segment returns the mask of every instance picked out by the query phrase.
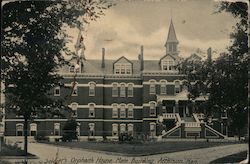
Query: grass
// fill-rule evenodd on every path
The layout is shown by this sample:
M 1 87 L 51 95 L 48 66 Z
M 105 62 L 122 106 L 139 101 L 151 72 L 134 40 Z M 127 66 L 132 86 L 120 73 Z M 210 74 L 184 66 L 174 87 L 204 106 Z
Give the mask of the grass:
M 233 143 L 219 142 L 215 142 L 193 141 L 175 141 L 157 142 L 137 143 L 129 144 L 131 143 L 110 142 L 89 142 L 85 141 L 87 142 L 63 142 L 49 143 L 51 144 L 55 144 L 60 146 L 64 146 L 72 148 L 79 148 L 91 150 L 103 151 L 108 152 L 119 153 L 130 156 L 137 155 L 148 155 L 166 153 L 176 152 L 180 151 L 212 147 L 233 144 Z
M 215 160 L 210 163 L 215 163 L 213 164 L 218 163 L 238 163 L 246 159 L 247 155 L 247 151 L 245 151 L 235 154 L 231 155 L 221 158 Z
M 22 150 L 18 147 L 17 146 L 3 145 L 2 150 L 0 152 L 0 157 L 3 156 L 25 156 L 25 154 L 24 150 Z M 33 156 L 33 155 L 28 153 L 29 156 Z M 1 160 L 0 163 L 2 162 Z

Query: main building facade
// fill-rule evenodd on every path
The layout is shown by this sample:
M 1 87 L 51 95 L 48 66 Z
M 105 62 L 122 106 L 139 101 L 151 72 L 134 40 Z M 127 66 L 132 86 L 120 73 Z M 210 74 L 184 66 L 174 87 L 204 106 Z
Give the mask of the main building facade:
M 134 137 L 140 139 L 155 138 L 159 139 L 166 138 L 224 138 L 227 133 L 227 126 L 222 117 L 226 119 L 225 115 L 221 115 L 217 118 L 212 118 L 207 121 L 204 116 L 206 112 L 196 104 L 206 101 L 207 96 L 202 96 L 192 101 L 188 97 L 188 89 L 186 85 L 186 75 L 180 73 L 178 68 L 181 63 L 182 59 L 179 55 L 178 46 L 178 42 L 173 24 L 171 19 L 167 40 L 165 45 L 166 51 L 159 60 L 144 60 L 143 47 L 141 47 L 141 51 L 138 60 L 130 60 L 123 56 L 115 60 L 109 60 L 105 59 L 105 49 L 102 49 L 102 60 L 86 60 L 83 55 L 78 59 L 71 59 L 72 66 L 64 66 L 59 72 L 64 78 L 61 83 L 68 88 L 58 86 L 53 89 L 53 96 L 56 98 L 62 98 L 70 93 L 70 97 L 66 100 L 68 105 L 73 111 L 63 116 L 55 114 L 51 116 L 42 116 L 38 115 L 30 124 L 29 129 L 29 135 L 33 136 L 42 134 L 47 136 L 52 140 L 60 138 L 62 134 L 62 127 L 69 118 L 74 118 L 78 123 L 77 133 L 80 139 L 94 138 L 97 139 L 117 139 L 120 133 L 128 133 Z M 15 137 L 23 135 L 23 119 L 12 113 L 7 113 L 4 119 L 5 137 Z M 82 49 L 84 50 L 84 46 L 76 45 L 77 50 Z M 74 65 L 73 63 L 79 63 L 79 66 Z M 78 39 L 82 40 L 79 35 Z

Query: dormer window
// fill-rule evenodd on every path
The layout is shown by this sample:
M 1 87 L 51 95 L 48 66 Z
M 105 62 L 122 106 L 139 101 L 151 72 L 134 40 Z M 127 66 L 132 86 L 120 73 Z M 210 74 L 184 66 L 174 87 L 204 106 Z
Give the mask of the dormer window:
M 170 57 L 166 57 L 166 59 L 163 59 L 161 62 L 161 66 L 162 70 L 169 70 L 167 71 L 175 70 L 175 63 L 174 59 Z
M 128 75 L 132 74 L 132 64 L 129 60 L 124 57 L 122 57 L 118 59 L 114 64 L 114 74 L 117 74 Z

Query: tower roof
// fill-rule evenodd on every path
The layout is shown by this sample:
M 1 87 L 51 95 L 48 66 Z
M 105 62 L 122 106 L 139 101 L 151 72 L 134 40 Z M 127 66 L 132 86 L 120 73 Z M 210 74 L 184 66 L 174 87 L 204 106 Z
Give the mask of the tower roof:
M 167 40 L 165 45 L 166 47 L 167 43 L 178 43 L 178 42 L 175 31 L 173 24 L 173 22 L 171 18 L 170 27 L 169 25 L 169 30 Z

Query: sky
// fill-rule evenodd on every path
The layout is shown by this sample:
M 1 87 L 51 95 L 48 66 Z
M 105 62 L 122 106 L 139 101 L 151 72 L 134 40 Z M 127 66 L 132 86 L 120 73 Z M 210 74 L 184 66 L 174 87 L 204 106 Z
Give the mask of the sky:
M 196 52 L 198 48 L 205 53 L 210 46 L 216 52 L 215 56 L 222 52 L 226 51 L 226 47 L 230 45 L 230 40 L 229 36 L 232 31 L 232 27 L 236 21 L 229 13 L 219 13 L 215 14 L 217 2 L 210 0 L 129 0 L 125 1 L 117 1 L 116 5 L 105 11 L 105 16 L 103 16 L 95 22 L 91 22 L 87 29 L 86 33 L 83 34 L 85 38 L 84 41 L 86 47 L 85 54 L 86 59 L 101 59 L 101 49 L 106 48 L 106 59 L 117 59 L 122 56 L 125 56 L 129 59 L 138 59 L 138 55 L 140 52 L 140 46 L 144 45 L 144 59 L 159 59 L 166 54 L 164 45 L 166 41 L 171 18 L 172 18 L 179 45 L 180 57 L 186 57 Z M 74 45 L 77 39 L 78 29 L 69 29 L 69 33 L 72 38 L 72 42 L 68 44 L 70 49 L 74 51 Z

